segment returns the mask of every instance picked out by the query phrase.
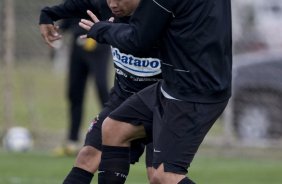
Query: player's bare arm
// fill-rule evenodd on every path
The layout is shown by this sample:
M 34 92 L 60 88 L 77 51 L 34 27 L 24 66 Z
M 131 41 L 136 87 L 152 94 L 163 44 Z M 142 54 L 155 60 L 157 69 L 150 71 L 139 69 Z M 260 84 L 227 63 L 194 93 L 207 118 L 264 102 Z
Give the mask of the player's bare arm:
M 67 0 L 60 4 L 53 6 L 49 7 L 45 7 L 41 10 L 39 22 L 40 26 L 40 31 L 43 38 L 47 45 L 51 47 L 57 47 L 54 45 L 54 41 L 61 39 L 62 36 L 60 35 L 58 31 L 58 27 L 53 25 L 55 22 L 62 19 L 79 18 L 87 18 L 90 16 L 85 12 L 89 9 L 93 12 L 99 16 L 99 6 L 95 3 L 99 1 L 97 0 L 87 0 L 83 1 L 79 0 Z
M 52 24 L 42 24 L 38 27 L 40 28 L 41 35 L 45 42 L 45 43 L 51 47 L 54 47 L 53 42 L 62 38 L 62 36 L 63 35 L 59 34 L 59 27 Z

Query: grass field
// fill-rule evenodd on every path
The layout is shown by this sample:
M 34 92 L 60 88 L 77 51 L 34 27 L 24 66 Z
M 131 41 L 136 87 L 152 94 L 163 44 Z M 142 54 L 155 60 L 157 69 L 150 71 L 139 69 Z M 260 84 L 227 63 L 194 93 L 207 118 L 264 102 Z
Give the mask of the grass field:
M 191 170 L 189 175 L 199 184 L 277 184 L 281 184 L 282 178 L 281 174 L 282 168 L 282 159 L 259 157 L 252 158 L 245 156 L 236 156 L 208 155 L 200 150 L 200 154 L 195 159 L 192 165 Z M 0 154 L 0 184 L 60 184 L 71 167 L 74 159 L 73 157 L 63 157 L 57 158 L 45 153 L 36 152 L 20 154 L 13 154 L 1 151 Z M 132 184 L 144 184 L 148 183 L 146 179 L 145 168 L 143 158 L 142 161 L 136 165 L 132 167 L 127 183 Z M 92 183 L 96 183 L 96 176 Z
M 4 102 L 3 98 L 5 91 L 5 79 L 4 72 L 0 66 L 0 138 L 3 136 L 4 130 L 8 125 L 13 126 L 24 126 L 29 128 L 33 135 L 35 142 L 34 150 L 30 152 L 18 154 L 6 152 L 0 148 L 0 184 L 59 184 L 71 168 L 74 160 L 74 157 L 54 157 L 50 154 L 53 147 L 61 143 L 64 139 L 66 133 L 67 119 L 67 107 L 65 93 L 65 72 L 54 72 L 51 64 L 47 62 L 33 63 L 23 64 L 17 64 L 12 74 L 12 121 L 8 124 L 5 119 Z M 189 176 L 199 184 L 282 184 L 282 149 L 273 150 L 267 149 L 235 148 L 203 145 L 191 166 Z M 90 121 L 99 111 L 100 107 L 95 102 L 95 91 L 88 89 L 86 96 L 83 133 L 88 126 L 86 122 Z M 146 178 L 144 162 L 142 161 L 132 168 L 127 183 L 132 184 L 137 184 L 148 183 Z M 215 126 L 210 134 L 213 136 L 218 134 L 220 130 L 220 126 Z M 82 140 L 85 135 L 82 133 Z M 93 183 L 97 183 L 94 178 Z

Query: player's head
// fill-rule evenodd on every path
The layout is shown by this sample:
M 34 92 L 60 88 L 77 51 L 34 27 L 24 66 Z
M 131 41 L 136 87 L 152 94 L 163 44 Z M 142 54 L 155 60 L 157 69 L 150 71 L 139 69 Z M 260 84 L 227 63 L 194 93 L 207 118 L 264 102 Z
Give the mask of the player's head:
M 113 14 L 118 17 L 130 16 L 134 11 L 137 7 L 140 1 L 141 0 L 107 0 L 107 3 Z

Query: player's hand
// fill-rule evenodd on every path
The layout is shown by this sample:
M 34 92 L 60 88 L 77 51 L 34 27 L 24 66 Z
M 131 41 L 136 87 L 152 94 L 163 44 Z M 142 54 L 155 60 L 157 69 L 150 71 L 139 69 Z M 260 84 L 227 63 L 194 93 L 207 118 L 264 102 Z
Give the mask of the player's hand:
M 87 31 L 89 31 L 94 24 L 100 22 L 100 21 L 96 16 L 94 13 L 89 10 L 87 10 L 87 14 L 89 15 L 92 20 L 92 21 L 84 19 L 81 19 L 80 23 L 79 21 L 79 26 L 86 30 Z M 87 35 L 81 35 L 80 38 L 87 38 Z M 109 21 L 113 22 L 114 18 L 112 16 L 109 20 Z
M 40 26 L 40 30 L 42 38 L 43 38 L 47 45 L 48 45 L 53 48 L 57 47 L 54 45 L 54 41 L 58 40 L 62 38 L 62 35 L 60 35 L 58 29 L 59 31 L 59 26 L 56 26 L 52 24 L 41 24 Z

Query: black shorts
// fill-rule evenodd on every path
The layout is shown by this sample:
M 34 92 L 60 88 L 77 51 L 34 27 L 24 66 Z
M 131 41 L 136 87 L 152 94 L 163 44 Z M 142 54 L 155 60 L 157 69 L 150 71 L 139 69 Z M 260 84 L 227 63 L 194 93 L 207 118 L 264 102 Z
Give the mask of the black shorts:
M 165 98 L 160 91 L 161 81 L 155 84 L 146 88 L 135 95 L 131 96 L 128 100 L 110 114 L 110 118 L 120 121 L 130 123 L 136 126 L 144 124 L 147 136 L 146 143 L 153 141 L 153 167 L 157 168 L 162 162 L 164 165 L 164 170 L 167 172 L 171 172 L 181 174 L 186 174 L 192 160 L 205 136 L 214 123 L 222 113 L 227 104 L 228 100 L 220 103 L 198 103 L 169 99 Z
M 95 119 L 91 122 L 86 135 L 84 146 L 91 146 L 99 150 L 103 149 L 102 148 L 102 137 L 101 130 L 102 124 L 104 120 L 111 112 L 122 104 L 126 99 L 123 98 L 118 95 L 117 94 L 113 89 L 110 94 L 110 96 L 109 100 L 105 105 L 105 106 L 98 116 L 94 118 Z M 131 143 L 131 150 L 130 154 L 131 160 L 130 159 L 131 164 L 135 164 L 134 163 L 139 161 L 140 156 L 143 154 L 145 147 L 143 141 L 136 140 Z

